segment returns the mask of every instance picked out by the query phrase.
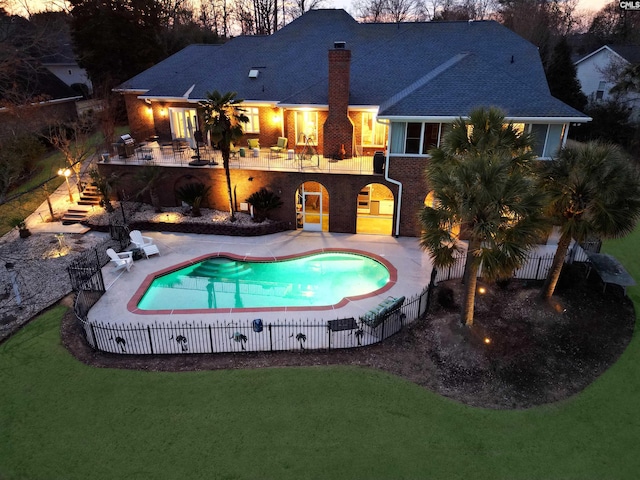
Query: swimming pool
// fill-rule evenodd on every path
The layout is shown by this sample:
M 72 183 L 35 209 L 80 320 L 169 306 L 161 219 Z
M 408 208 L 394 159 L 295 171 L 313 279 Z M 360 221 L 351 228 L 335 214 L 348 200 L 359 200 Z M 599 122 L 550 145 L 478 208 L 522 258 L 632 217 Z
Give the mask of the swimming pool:
M 344 305 L 347 301 L 381 293 L 393 285 L 397 277 L 396 269 L 385 259 L 369 253 L 339 250 L 325 250 L 278 258 L 240 258 L 235 255 L 223 253 L 194 260 L 152 275 L 147 278 L 130 303 L 130 309 L 139 313 L 196 313 L 209 311 L 234 310 L 284 309 L 288 310 L 327 309 Z

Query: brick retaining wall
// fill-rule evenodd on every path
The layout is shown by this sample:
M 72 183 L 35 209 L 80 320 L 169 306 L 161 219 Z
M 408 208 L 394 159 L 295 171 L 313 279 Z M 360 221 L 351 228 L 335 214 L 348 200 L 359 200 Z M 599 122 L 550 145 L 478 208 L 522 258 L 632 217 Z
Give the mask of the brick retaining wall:
M 263 223 L 252 225 L 236 225 L 209 223 L 173 223 L 159 222 L 135 221 L 128 224 L 131 230 L 153 231 L 187 233 L 236 236 L 258 236 L 276 233 L 288 230 L 288 223 L 283 221 L 275 222 Z M 109 232 L 109 225 L 93 225 L 89 223 L 87 226 L 96 231 Z

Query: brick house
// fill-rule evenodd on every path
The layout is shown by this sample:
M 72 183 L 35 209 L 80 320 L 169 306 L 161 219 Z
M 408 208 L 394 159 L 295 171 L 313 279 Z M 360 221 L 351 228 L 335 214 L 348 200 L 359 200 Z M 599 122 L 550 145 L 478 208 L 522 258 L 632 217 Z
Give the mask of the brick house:
M 263 186 L 277 192 L 285 204 L 271 217 L 288 222 L 291 229 L 414 236 L 419 234 L 417 214 L 429 191 L 422 173 L 429 159 L 429 149 L 438 145 L 448 124 L 479 106 L 497 106 L 504 111 L 508 119 L 537 137 L 536 151 L 541 158 L 549 157 L 564 143 L 570 122 L 587 122 L 589 118 L 551 96 L 536 47 L 494 21 L 381 24 L 360 24 L 343 10 L 311 10 L 271 36 L 236 37 L 223 45 L 192 45 L 122 84 L 117 90 L 124 95 L 132 136 L 138 140 L 151 139 L 142 157 L 99 164 L 105 172 L 117 171 L 123 178 L 121 189 L 131 195 L 137 188 L 133 180 L 134 167 L 146 160 L 172 168 L 161 188 L 163 204 L 176 206 L 175 188 L 195 179 L 213 186 L 204 206 L 225 210 L 228 204 L 223 172 L 205 138 L 202 147 L 212 161 L 206 166 L 195 167 L 170 152 L 172 140 L 183 139 L 201 159 L 194 137 L 201 128 L 198 105 L 211 90 L 238 92 L 249 119 L 239 153 L 232 158 L 232 181 L 238 210 L 247 209 L 245 198 Z M 278 153 L 271 150 L 281 136 L 287 139 L 287 147 Z M 259 139 L 260 149 L 248 148 L 247 139 Z

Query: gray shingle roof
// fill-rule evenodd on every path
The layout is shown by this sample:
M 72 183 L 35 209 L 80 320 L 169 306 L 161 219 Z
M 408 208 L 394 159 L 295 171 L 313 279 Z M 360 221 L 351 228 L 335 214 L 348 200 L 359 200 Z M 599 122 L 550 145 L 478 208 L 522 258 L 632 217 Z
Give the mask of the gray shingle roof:
M 640 45 L 608 45 L 609 47 L 629 62 L 633 64 L 640 63 Z
M 536 47 L 496 22 L 437 22 L 390 24 L 360 24 L 343 10 L 312 10 L 271 36 L 238 37 L 222 45 L 192 45 L 124 83 L 120 88 L 145 91 L 148 97 L 182 97 L 192 85 L 190 100 L 203 100 L 209 90 L 234 91 L 247 102 L 276 102 L 287 105 L 326 105 L 328 90 L 328 51 L 336 41 L 344 41 L 351 54 L 350 106 L 385 106 L 379 114 L 389 116 L 457 116 L 467 114 L 474 105 L 494 105 L 502 107 L 508 116 L 585 117 L 581 113 L 551 97 Z M 249 69 L 259 69 L 258 79 L 249 79 Z M 390 100 L 400 92 L 405 93 L 401 99 Z

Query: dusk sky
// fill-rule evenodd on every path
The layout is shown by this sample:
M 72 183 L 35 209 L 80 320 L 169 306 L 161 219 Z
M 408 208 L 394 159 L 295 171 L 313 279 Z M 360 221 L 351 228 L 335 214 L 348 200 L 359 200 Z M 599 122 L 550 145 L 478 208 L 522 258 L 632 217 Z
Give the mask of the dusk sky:
M 36 12 L 45 9 L 47 6 L 50 9 L 58 9 L 54 7 L 54 5 L 61 2 L 54 0 L 15 0 L 15 4 L 27 4 L 32 12 Z M 578 0 L 578 8 L 581 10 L 599 10 L 609 2 L 606 0 Z M 349 12 L 351 9 L 352 0 L 326 0 L 324 5 L 328 8 L 343 8 Z M 20 11 L 15 12 L 20 14 Z

